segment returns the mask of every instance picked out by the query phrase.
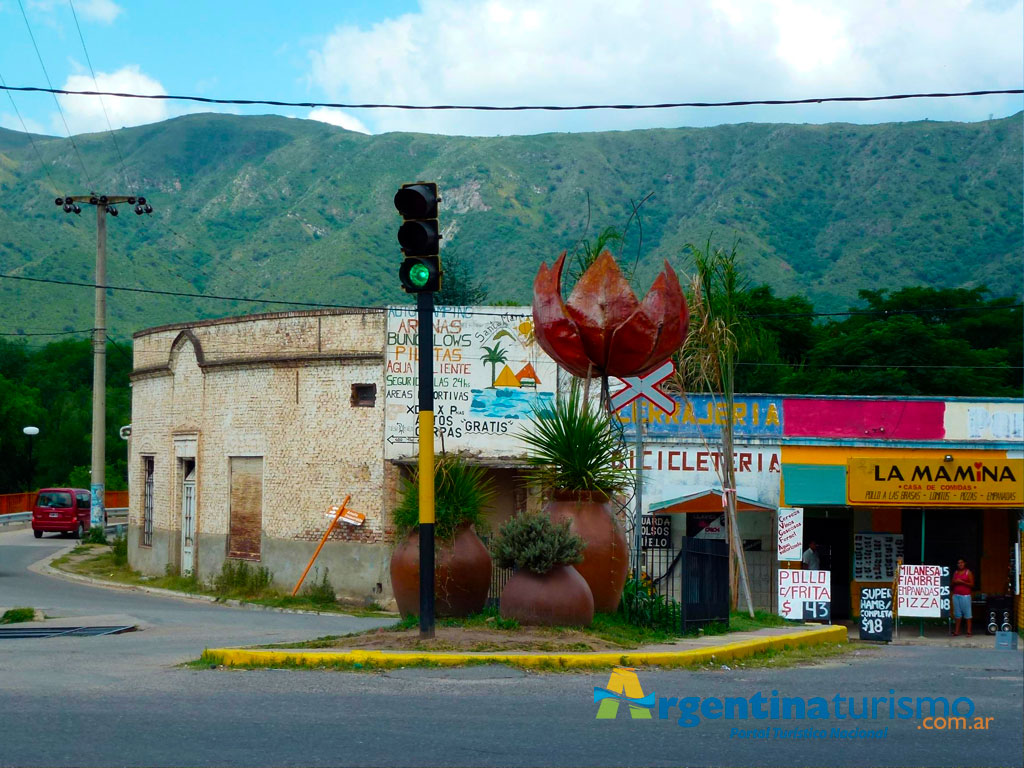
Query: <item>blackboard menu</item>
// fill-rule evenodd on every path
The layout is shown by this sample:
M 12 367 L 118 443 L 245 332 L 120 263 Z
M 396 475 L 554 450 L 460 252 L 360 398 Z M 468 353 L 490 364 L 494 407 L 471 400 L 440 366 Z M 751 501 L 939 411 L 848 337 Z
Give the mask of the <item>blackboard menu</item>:
M 856 533 L 854 541 L 854 581 L 890 581 L 895 578 L 897 558 L 903 558 L 903 534 L 881 533 Z
M 859 635 L 861 640 L 867 640 L 891 642 L 893 631 L 893 594 L 891 588 L 862 588 L 860 603 L 860 630 Z
M 642 548 L 647 549 L 670 549 L 671 523 L 671 515 L 643 515 L 642 520 Z

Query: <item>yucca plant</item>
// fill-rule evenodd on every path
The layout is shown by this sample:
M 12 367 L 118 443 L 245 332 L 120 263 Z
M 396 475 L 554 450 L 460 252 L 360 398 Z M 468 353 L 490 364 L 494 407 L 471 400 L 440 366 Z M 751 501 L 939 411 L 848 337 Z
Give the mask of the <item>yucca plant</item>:
M 612 424 L 609 414 L 597 404 L 584 397 L 578 382 L 574 380 L 568 393 L 555 398 L 553 404 L 535 407 L 533 419 L 519 438 L 529 449 L 528 463 L 533 466 L 533 479 L 544 487 L 561 490 L 599 492 L 610 495 L 629 488 L 633 481 L 632 474 L 626 465 L 627 455 L 618 432 Z
M 457 528 L 463 524 L 482 525 L 484 510 L 494 496 L 493 484 L 483 467 L 471 465 L 461 456 L 440 456 L 435 459 L 435 536 L 441 540 L 450 541 L 454 536 Z M 419 527 L 419 486 L 418 473 L 414 473 L 411 479 L 403 479 L 398 505 L 393 512 L 393 518 L 398 534 L 403 535 Z
M 492 544 L 492 554 L 500 567 L 524 570 L 543 575 L 558 566 L 575 564 L 582 561 L 585 544 L 582 538 L 571 532 L 569 522 L 555 523 L 545 514 L 520 514 L 510 519 L 501 526 Z

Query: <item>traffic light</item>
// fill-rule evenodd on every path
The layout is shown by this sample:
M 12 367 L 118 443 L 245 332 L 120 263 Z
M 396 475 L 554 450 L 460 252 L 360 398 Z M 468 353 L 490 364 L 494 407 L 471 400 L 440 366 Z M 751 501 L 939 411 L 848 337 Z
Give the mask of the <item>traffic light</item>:
M 436 182 L 417 182 L 403 185 L 396 194 L 394 200 L 395 206 L 404 220 L 398 232 L 398 239 L 405 257 L 400 268 L 399 277 L 404 289 L 410 293 L 435 292 L 441 288 L 441 267 L 439 255 L 440 234 L 437 216 L 439 199 Z

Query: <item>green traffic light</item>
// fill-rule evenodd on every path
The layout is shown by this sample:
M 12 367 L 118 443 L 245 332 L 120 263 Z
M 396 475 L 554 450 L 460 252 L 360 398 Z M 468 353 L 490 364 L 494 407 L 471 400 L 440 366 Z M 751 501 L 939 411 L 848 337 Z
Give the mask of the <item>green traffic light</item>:
M 421 288 L 425 286 L 429 282 L 431 275 L 431 271 L 425 264 L 414 264 L 409 270 L 408 276 L 411 283 L 415 286 Z

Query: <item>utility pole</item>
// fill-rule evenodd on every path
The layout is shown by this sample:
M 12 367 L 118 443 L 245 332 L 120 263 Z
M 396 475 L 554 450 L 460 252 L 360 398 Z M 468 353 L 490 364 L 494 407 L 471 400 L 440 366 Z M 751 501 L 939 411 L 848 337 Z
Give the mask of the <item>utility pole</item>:
M 125 203 L 133 205 L 136 215 L 151 214 L 153 209 L 144 197 L 91 195 L 69 195 L 55 200 L 56 205 L 62 207 L 65 213 L 81 214 L 80 202 L 95 206 L 97 215 L 97 242 L 95 280 L 95 308 L 93 334 L 93 398 L 90 489 L 91 493 L 91 526 L 104 527 L 106 523 L 105 497 L 106 369 L 106 215 L 118 216 L 116 204 Z

